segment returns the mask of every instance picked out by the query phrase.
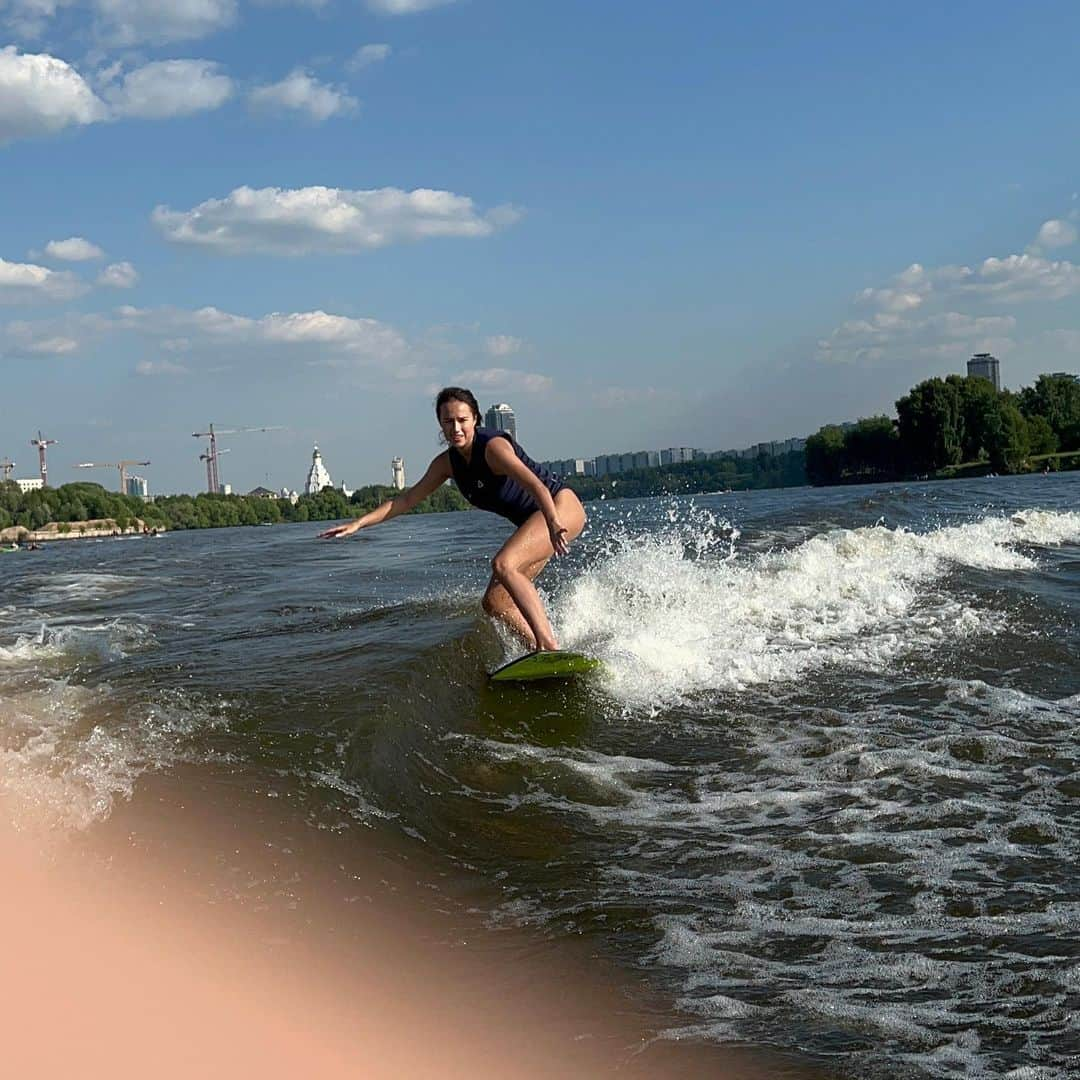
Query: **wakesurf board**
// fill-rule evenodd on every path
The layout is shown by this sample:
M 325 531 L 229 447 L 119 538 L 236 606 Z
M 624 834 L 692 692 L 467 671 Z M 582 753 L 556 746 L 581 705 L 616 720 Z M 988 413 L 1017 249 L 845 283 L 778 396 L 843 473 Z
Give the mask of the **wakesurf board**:
M 490 672 L 489 677 L 492 682 L 528 682 L 546 680 L 562 680 L 574 678 L 597 670 L 603 666 L 600 660 L 580 653 L 563 650 L 553 650 L 528 653 Z

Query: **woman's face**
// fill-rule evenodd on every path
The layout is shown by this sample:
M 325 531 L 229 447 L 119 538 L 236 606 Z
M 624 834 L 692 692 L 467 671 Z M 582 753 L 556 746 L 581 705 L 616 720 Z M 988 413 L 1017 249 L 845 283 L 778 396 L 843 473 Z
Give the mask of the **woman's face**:
M 439 420 L 443 435 L 448 445 L 459 450 L 469 447 L 472 443 L 477 423 L 471 408 L 467 403 L 455 399 L 442 404 L 439 413 Z

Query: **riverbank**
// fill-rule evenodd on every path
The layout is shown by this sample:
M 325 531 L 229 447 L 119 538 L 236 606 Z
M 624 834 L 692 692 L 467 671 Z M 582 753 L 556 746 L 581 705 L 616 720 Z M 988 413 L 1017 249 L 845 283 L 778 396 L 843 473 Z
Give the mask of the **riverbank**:
M 13 526 L 0 530 L 0 543 L 47 543 L 55 541 L 126 536 L 151 536 L 167 530 L 167 526 L 155 523 L 151 526 L 138 518 L 119 523 L 114 519 L 106 518 L 74 522 L 50 522 L 36 529 L 30 529 L 24 526 Z

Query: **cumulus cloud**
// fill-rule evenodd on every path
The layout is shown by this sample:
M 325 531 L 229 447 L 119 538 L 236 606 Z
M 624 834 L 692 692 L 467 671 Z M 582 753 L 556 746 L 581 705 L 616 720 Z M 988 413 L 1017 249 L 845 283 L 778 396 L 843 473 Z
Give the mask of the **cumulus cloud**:
M 103 94 L 117 117 L 159 118 L 188 115 L 218 108 L 233 95 L 233 82 L 215 62 L 196 59 L 177 59 L 149 63 L 126 74 L 120 83 L 105 90 Z
M 985 296 L 997 302 L 1021 302 L 1031 300 L 1058 300 L 1080 292 L 1080 266 L 1065 260 L 1054 261 L 1030 254 L 1013 255 L 1002 258 L 987 258 L 962 286 L 965 290 Z
M 79 73 L 64 61 L 50 55 L 20 53 L 13 45 L 0 49 L 0 144 L 15 138 L 55 133 L 70 126 L 90 124 L 104 119 L 107 111 L 105 105 L 93 92 Z
M 97 278 L 97 284 L 104 286 L 123 289 L 135 287 L 140 277 L 131 262 L 123 261 L 111 264 L 105 268 Z
M 67 6 L 73 0 L 5 0 L 0 0 L 0 21 L 10 28 L 14 35 L 25 38 L 36 38 L 43 32 L 49 20 L 54 17 L 60 6 Z
M 1076 243 L 1078 236 L 1077 229 L 1070 221 L 1058 219 L 1051 219 L 1042 224 L 1036 238 L 1036 244 L 1043 248 L 1053 248 L 1067 246 Z
M 76 297 L 88 291 L 85 283 L 75 275 L 65 271 L 55 271 L 35 264 L 8 262 L 0 257 L 0 303 L 19 303 L 39 301 L 62 301 Z
M 45 255 L 54 259 L 73 262 L 86 261 L 102 258 L 104 253 L 101 248 L 82 237 L 73 237 L 63 240 L 51 241 L 46 244 L 44 250 Z
M 407 15 L 416 14 L 455 2 L 455 0 L 367 0 L 367 6 L 373 13 L 391 15 Z
M 67 355 L 75 351 L 78 347 L 77 341 L 71 338 L 60 336 L 53 337 L 30 341 L 25 347 L 26 352 L 35 355 Z
M 392 50 L 390 44 L 380 43 L 373 43 L 361 46 L 346 63 L 347 70 L 355 72 L 385 61 L 391 54 Z
M 194 355 L 202 348 L 217 351 L 222 345 L 257 350 L 275 350 L 302 360 L 340 366 L 393 364 L 410 359 L 411 348 L 404 336 L 393 327 L 374 319 L 339 316 L 320 311 L 270 314 L 257 318 L 238 315 L 210 306 L 192 311 L 175 308 L 142 308 L 123 306 L 116 311 L 111 323 L 113 332 L 132 332 L 162 342 L 184 341 L 184 351 Z
M 96 26 L 100 36 L 114 45 L 165 44 L 178 41 L 198 39 L 228 28 L 235 23 L 238 12 L 238 0 L 91 0 L 96 18 Z
M 274 110 L 291 110 L 307 114 L 314 122 L 323 122 L 331 117 L 355 111 L 359 106 L 358 100 L 348 94 L 345 88 L 322 83 L 301 69 L 296 69 L 285 78 L 277 83 L 255 88 L 249 93 L 249 102 L 255 109 Z
M 1030 249 L 1027 253 L 987 258 L 974 266 L 950 265 L 929 268 L 915 262 L 881 287 L 866 288 L 856 295 L 856 307 L 868 309 L 867 314 L 844 322 L 818 343 L 817 356 L 823 362 L 872 363 L 920 356 L 946 358 L 962 357 L 965 350 L 1007 352 L 1014 346 L 1015 316 L 985 314 L 986 307 L 1055 301 L 1080 294 L 1080 266 L 1065 260 L 1051 260 Z M 1061 242 L 1071 226 L 1068 221 L 1055 221 L 1046 223 L 1039 236 Z
M 151 219 L 164 236 L 172 242 L 202 246 L 226 253 L 294 255 L 361 252 L 395 243 L 439 237 L 485 237 L 496 231 L 495 210 L 481 216 L 470 198 L 445 191 L 419 189 L 409 192 L 394 188 L 351 190 L 321 187 L 253 189 L 244 185 L 222 199 L 210 199 L 187 211 L 175 211 L 163 205 L 154 209 Z
M 100 316 L 68 312 L 58 317 L 34 321 L 16 320 L 0 325 L 0 355 L 40 356 L 45 355 L 61 356 L 70 354 L 84 347 L 87 342 L 99 335 L 106 320 Z
M 525 392 L 540 393 L 550 390 L 554 381 L 548 376 L 498 367 L 462 371 L 453 377 L 455 384 L 479 388 L 483 389 L 517 393 Z
M 1017 326 L 1014 316 L 976 316 L 954 311 L 948 311 L 920 318 L 909 318 L 887 313 L 879 313 L 868 319 L 850 320 L 840 325 L 828 338 L 818 342 L 818 358 L 824 362 L 845 363 L 875 363 L 899 352 L 905 357 L 919 356 L 958 359 L 977 351 L 1008 352 L 1013 343 L 1011 336 Z
M 522 339 L 509 335 L 494 335 L 488 337 L 485 342 L 485 349 L 488 354 L 495 357 L 502 357 L 512 355 L 520 351 L 523 346 Z

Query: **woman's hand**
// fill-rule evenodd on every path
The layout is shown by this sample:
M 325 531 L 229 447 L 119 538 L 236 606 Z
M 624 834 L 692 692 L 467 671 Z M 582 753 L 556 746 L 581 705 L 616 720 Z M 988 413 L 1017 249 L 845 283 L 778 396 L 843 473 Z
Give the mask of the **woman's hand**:
M 549 535 L 554 553 L 559 556 L 567 554 L 568 550 L 568 544 L 565 538 L 567 530 L 561 523 L 557 517 L 552 517 L 548 522 Z
M 358 521 L 353 521 L 346 524 L 333 527 L 319 534 L 316 538 L 323 539 L 338 538 L 350 535 L 355 532 L 360 528 Z

